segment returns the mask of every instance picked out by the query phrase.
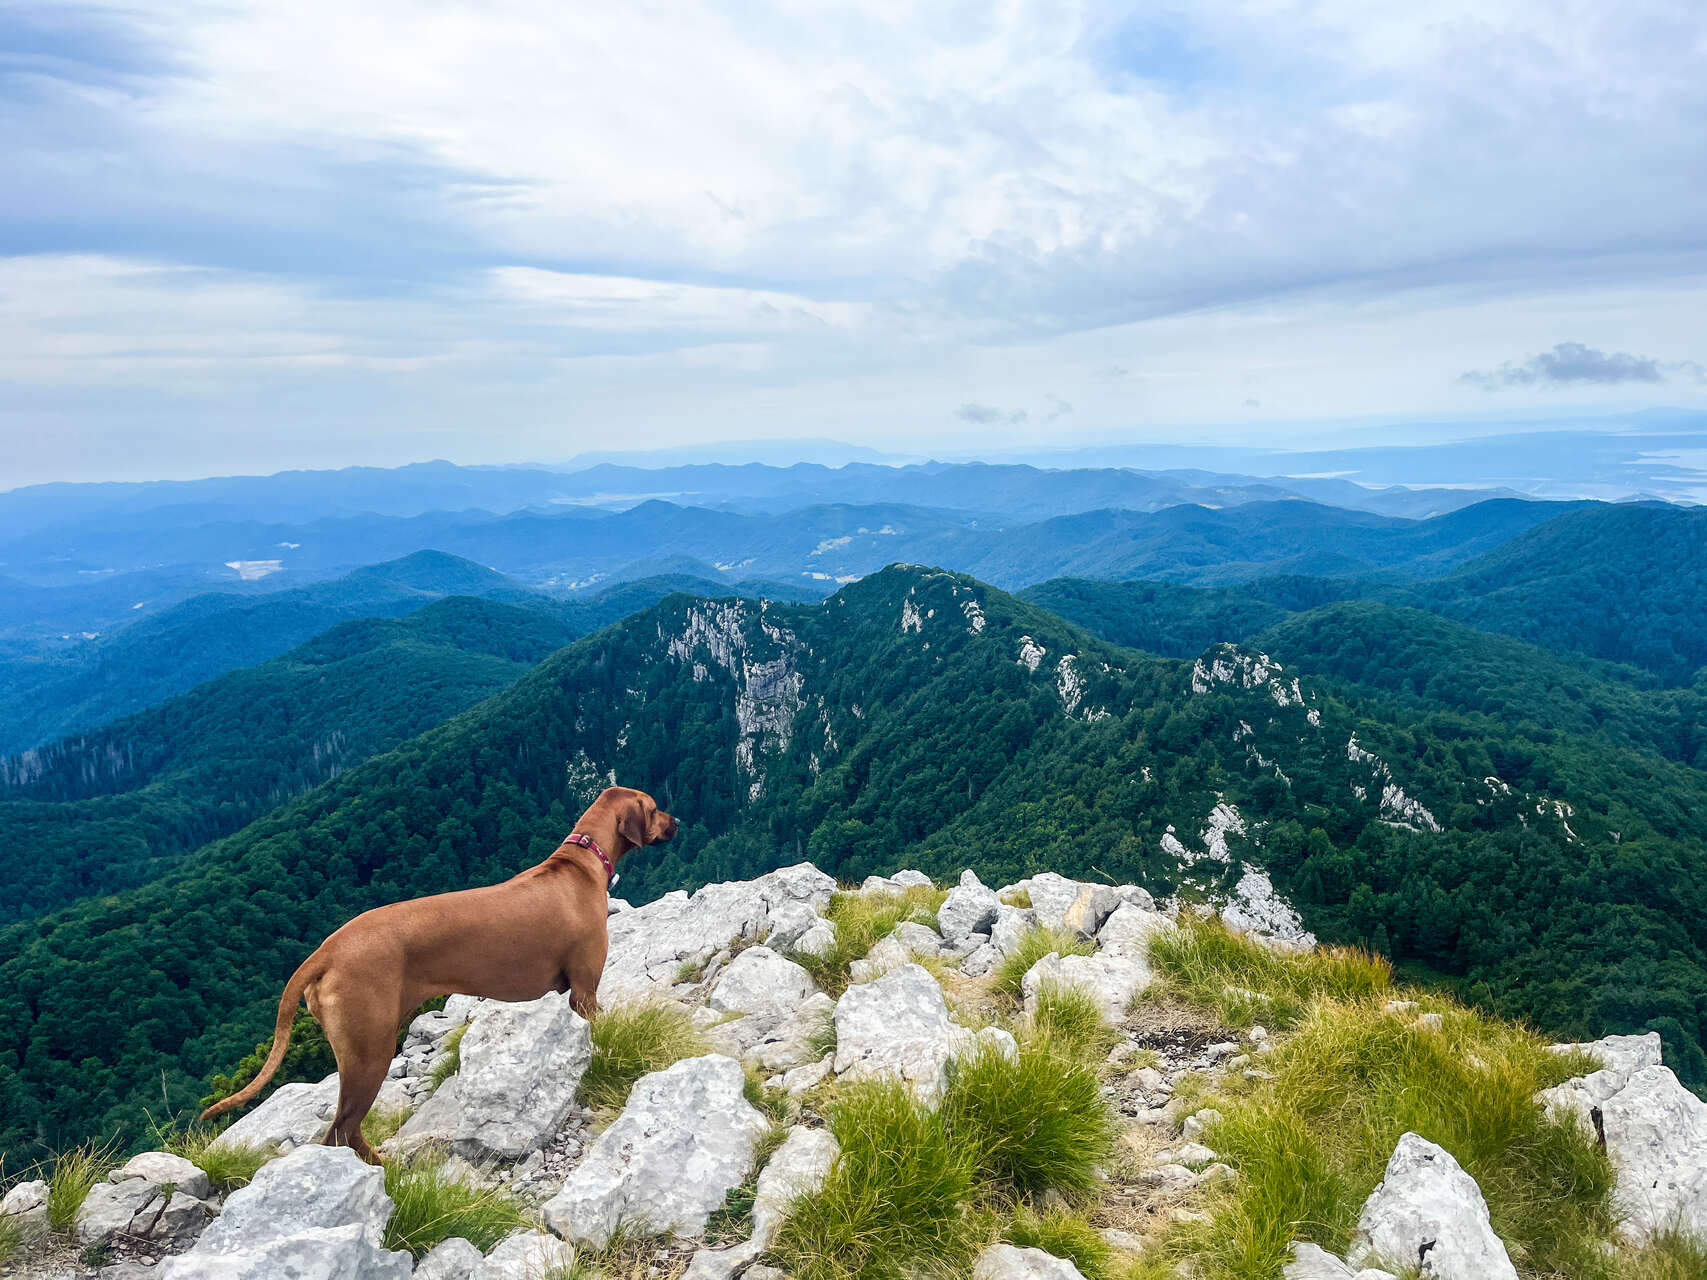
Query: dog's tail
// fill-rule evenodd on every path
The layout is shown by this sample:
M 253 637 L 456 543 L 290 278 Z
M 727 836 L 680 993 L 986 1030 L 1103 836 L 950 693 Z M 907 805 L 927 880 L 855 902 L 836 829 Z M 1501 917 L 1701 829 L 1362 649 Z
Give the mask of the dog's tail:
M 200 1114 L 199 1120 L 204 1121 L 247 1103 L 263 1089 L 281 1064 L 289 1046 L 293 1024 L 306 987 L 322 975 L 322 966 L 316 956 L 311 956 L 298 969 L 288 981 L 281 996 L 276 1019 L 272 1046 L 268 1056 L 257 1074 L 245 1087 L 210 1106 Z

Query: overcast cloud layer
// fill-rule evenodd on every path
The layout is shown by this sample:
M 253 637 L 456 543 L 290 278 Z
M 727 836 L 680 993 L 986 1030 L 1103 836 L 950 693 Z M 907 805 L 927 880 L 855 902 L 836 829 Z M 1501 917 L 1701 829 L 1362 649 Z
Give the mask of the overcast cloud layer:
M 441 456 L 487 462 L 730 437 L 835 436 L 886 447 L 992 448 L 1064 438 L 1346 441 L 1349 422 L 1707 404 L 1700 362 L 1707 357 L 1707 16 L 1695 1 L 1581 4 L 1240 0 L 1161 6 L 919 3 L 581 6 L 546 0 L 261 4 L 138 3 L 0 6 L 0 485 L 50 478 L 209 473 Z

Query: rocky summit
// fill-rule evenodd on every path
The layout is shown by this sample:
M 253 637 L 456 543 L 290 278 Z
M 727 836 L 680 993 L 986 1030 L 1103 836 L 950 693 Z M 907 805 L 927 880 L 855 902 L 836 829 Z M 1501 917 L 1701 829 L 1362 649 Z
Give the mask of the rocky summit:
M 633 907 L 613 901 L 602 1010 L 590 1025 L 558 994 L 518 1005 L 455 997 L 410 1023 L 375 1115 L 389 1117 L 385 1170 L 316 1143 L 336 1096 L 336 1078 L 285 1084 L 212 1140 L 138 1154 L 104 1172 L 69 1209 L 65 1168 L 12 1183 L 0 1204 L 11 1274 L 30 1280 L 558 1280 L 595 1275 L 717 1280 L 912 1274 L 930 1255 L 872 1262 L 820 1251 L 842 1215 L 899 1212 L 845 1199 L 849 1179 L 872 1178 L 868 1136 L 841 1122 L 853 1097 L 882 1098 L 920 1126 L 882 1159 L 903 1167 L 945 1132 L 961 1134 L 984 1101 L 975 1091 L 1052 1053 L 1045 1076 L 1093 1081 L 1070 1115 L 1029 1117 L 1018 1089 L 983 1124 L 1022 1126 L 986 1142 L 952 1209 L 935 1227 L 889 1225 L 898 1249 L 936 1229 L 977 1280 L 1280 1276 L 1288 1280 L 1508 1280 L 1546 1274 L 1504 1200 L 1486 1198 L 1474 1172 L 1498 1165 L 1450 1124 L 1369 1112 L 1364 1128 L 1395 1131 L 1376 1182 L 1334 1222 L 1299 1225 L 1297 1238 L 1240 1271 L 1215 1251 L 1247 1188 L 1273 1175 L 1286 1136 L 1257 1122 L 1283 1114 L 1301 1075 L 1321 1075 L 1320 1044 L 1352 1034 L 1394 1060 L 1366 1068 L 1371 1078 L 1434 1058 L 1494 1091 L 1510 1087 L 1498 1054 L 1551 1082 L 1520 1099 L 1517 1122 L 1606 1176 L 1601 1201 L 1557 1206 L 1602 1233 L 1591 1251 L 1609 1266 L 1660 1241 L 1707 1241 L 1707 1106 L 1676 1081 L 1653 1034 L 1549 1046 L 1470 1011 L 1385 987 L 1385 965 L 1366 954 L 1321 952 L 1289 930 L 1267 935 L 1248 911 L 1213 917 L 1135 886 L 1079 882 L 1048 872 L 993 888 L 968 871 L 946 892 L 915 871 L 874 877 L 852 890 L 805 863 Z M 1051 1157 L 1052 1125 L 1091 1118 L 1108 1129 L 1085 1178 L 1051 1184 L 1027 1163 Z M 1381 1104 L 1319 1079 L 1318 1108 Z M 1366 988 L 1327 989 L 1332 974 L 1373 974 Z M 867 1229 L 846 1220 L 846 1251 Z

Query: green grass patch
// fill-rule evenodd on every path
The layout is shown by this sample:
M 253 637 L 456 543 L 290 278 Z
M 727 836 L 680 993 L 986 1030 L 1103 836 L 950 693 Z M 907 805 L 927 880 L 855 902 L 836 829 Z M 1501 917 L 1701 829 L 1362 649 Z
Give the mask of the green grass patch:
M 460 1070 L 460 1045 L 470 1025 L 466 1022 L 448 1032 L 441 1048 L 441 1055 L 429 1076 L 431 1089 L 435 1091 L 447 1080 Z
M 957 1146 L 969 1153 L 980 1181 L 1026 1195 L 1053 1189 L 1070 1193 L 1092 1192 L 1100 1183 L 1096 1172 L 1112 1151 L 1116 1130 L 1094 1067 L 1065 1056 L 1047 1041 L 1027 1040 L 1012 1060 L 997 1047 L 987 1045 L 955 1064 L 940 1109 L 941 1120 Z
M 1046 1041 L 1065 1057 L 1094 1067 L 1103 1062 L 1119 1040 L 1119 1034 L 1106 1019 L 1101 1003 L 1095 996 L 1078 986 L 1050 982 L 1039 985 L 1036 1003 L 1029 1024 L 1028 1036 Z
M 744 1065 L 743 1094 L 746 1100 L 775 1126 L 782 1125 L 788 1119 L 790 1111 L 790 1100 L 784 1090 L 766 1085 L 755 1068 Z
M 423 1154 L 410 1161 L 392 1160 L 385 1165 L 385 1187 L 396 1208 L 385 1230 L 385 1248 L 408 1251 L 417 1259 L 440 1242 L 453 1236 L 465 1238 L 486 1253 L 515 1230 L 528 1224 L 528 1217 L 519 1202 L 506 1192 L 459 1181 L 446 1172 L 444 1156 Z
M 1014 952 L 1004 958 L 993 972 L 994 987 L 1017 1000 L 1021 996 L 1024 976 L 1039 960 L 1052 952 L 1061 955 L 1092 955 L 1096 945 L 1070 931 L 1049 929 L 1043 926 L 1034 926 L 1022 936 Z
M 189 1160 L 207 1175 L 214 1189 L 224 1192 L 246 1186 L 260 1169 L 274 1157 L 274 1153 L 256 1144 L 214 1144 L 222 1131 L 204 1126 L 194 1125 L 177 1132 L 157 1131 L 158 1147 Z
M 772 1251 L 794 1280 L 941 1280 L 969 1275 L 976 1248 L 990 1235 L 992 1217 L 976 1207 L 974 1151 L 951 1137 L 941 1112 L 923 1108 L 906 1085 L 885 1080 L 862 1082 L 845 1088 L 829 1111 L 828 1125 L 841 1144 L 841 1154 L 819 1191 L 798 1199 Z
M 412 1113 L 411 1108 L 404 1106 L 397 1107 L 372 1108 L 362 1122 L 361 1128 L 364 1138 L 375 1149 L 397 1133 Z
M 745 1241 L 752 1236 L 752 1212 L 756 1199 L 757 1179 L 787 1136 L 790 1128 L 785 1124 L 774 1122 L 757 1144 L 751 1169 L 744 1181 L 727 1193 L 724 1205 L 709 1216 L 705 1235 L 708 1246 L 720 1247 Z
M 15 1221 L 8 1219 L 0 1219 L 0 1274 L 4 1274 L 14 1260 L 22 1253 L 24 1244 L 22 1227 Z M 11 1189 L 0 1184 L 0 1192 Z
M 687 1009 L 665 1002 L 649 1002 L 601 1007 L 591 1025 L 593 1053 L 581 1083 L 581 1100 L 593 1108 L 622 1108 L 634 1084 L 641 1076 L 665 1069 L 677 1061 L 709 1052 L 709 1045 L 695 1026 Z
M 1214 917 L 1182 914 L 1178 928 L 1160 932 L 1149 941 L 1150 960 L 1175 991 L 1196 1003 L 1215 1009 L 1228 1026 L 1243 1029 L 1259 1022 L 1271 1028 L 1291 1026 L 1301 1018 L 1313 999 L 1360 1001 L 1389 993 L 1393 986 L 1391 965 L 1384 959 L 1357 948 L 1324 948 L 1301 955 L 1278 953 L 1228 930 Z
M 1629 1252 L 1620 1258 L 1615 1273 L 1617 1280 L 1703 1280 L 1707 1275 L 1707 1242 L 1696 1241 L 1675 1231 L 1656 1238 L 1643 1248 Z
M 1088 1280 L 1113 1280 L 1114 1253 L 1096 1228 L 1081 1213 L 1060 1209 L 1038 1213 L 1022 1204 L 1004 1233 L 1004 1240 L 1018 1247 L 1040 1249 L 1054 1256 L 1070 1260 Z
M 850 985 L 849 968 L 853 961 L 867 956 L 873 946 L 891 933 L 899 923 L 910 920 L 935 928 L 937 912 L 948 893 L 933 886 L 916 886 L 899 893 L 837 892 L 823 914 L 835 925 L 835 943 L 822 955 L 794 952 L 788 957 L 807 969 L 821 990 L 836 998 Z
M 1195 1243 L 1205 1280 L 1278 1275 L 1292 1239 L 1311 1240 L 1342 1256 L 1362 1207 L 1402 1134 L 1411 1130 L 1447 1149 L 1478 1183 L 1489 1205 L 1493 1223 L 1524 1276 L 1609 1279 L 1616 1273 L 1598 1245 L 1614 1227 L 1607 1201 L 1612 1179 L 1609 1162 L 1570 1125 L 1547 1121 L 1532 1094 L 1567 1077 L 1578 1065 L 1547 1052 L 1540 1039 L 1516 1027 L 1460 1009 L 1446 1010 L 1444 1029 L 1434 1033 L 1381 1011 L 1378 1004 L 1319 1000 L 1264 1065 L 1276 1075 L 1244 1098 L 1217 1099 L 1225 1120 L 1211 1126 L 1203 1140 L 1242 1176 L 1212 1202 L 1214 1222 Z
M 117 1164 L 111 1144 L 86 1143 L 56 1155 L 47 1176 L 48 1188 L 47 1204 L 49 1225 L 55 1230 L 68 1231 L 93 1186 L 105 1177 Z

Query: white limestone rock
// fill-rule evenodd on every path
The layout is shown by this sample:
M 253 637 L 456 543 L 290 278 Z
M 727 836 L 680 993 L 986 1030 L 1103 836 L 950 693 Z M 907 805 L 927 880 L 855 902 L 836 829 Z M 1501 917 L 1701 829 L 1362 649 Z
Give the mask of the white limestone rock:
M 470 1275 L 470 1280 L 539 1280 L 555 1271 L 565 1271 L 574 1264 L 575 1254 L 573 1247 L 548 1232 L 529 1230 L 514 1233 L 496 1246 Z
M 794 946 L 800 938 L 822 922 L 822 917 L 808 901 L 786 901 L 770 911 L 768 917 L 768 929 L 765 940 L 767 946 L 776 951 L 785 951 Z
M 763 1248 L 770 1248 L 794 1200 L 815 1192 L 821 1187 L 840 1152 L 839 1142 L 827 1129 L 794 1126 L 759 1175 L 753 1208 L 753 1240 Z
M 413 1260 L 407 1252 L 391 1252 L 371 1240 L 359 1224 L 337 1227 L 310 1228 L 293 1235 L 261 1241 L 215 1254 L 192 1249 L 189 1253 L 166 1259 L 159 1269 L 158 1280 L 410 1280 Z
M 1283 1280 L 1396 1280 L 1391 1272 L 1371 1268 L 1356 1271 L 1336 1257 L 1316 1245 L 1306 1242 L 1296 1242 L 1293 1258 L 1283 1269 Z
M 700 1234 L 710 1213 L 722 1205 L 727 1191 L 741 1182 L 752 1165 L 756 1143 L 770 1126 L 743 1096 L 745 1077 L 738 1062 L 721 1054 L 684 1060 L 638 1081 L 621 1116 L 596 1141 L 543 1212 L 548 1226 L 566 1239 L 601 1247 L 621 1222 L 651 1234 Z
M 1039 923 L 1036 913 L 1028 908 L 1019 908 L 1003 904 L 998 907 L 997 918 L 991 929 L 991 945 L 1004 957 L 1013 954 L 1018 948 L 1025 935 Z
M 788 925 L 799 918 L 790 908 L 801 904 L 818 913 L 828 904 L 836 888 L 834 879 L 805 862 L 748 881 L 706 885 L 691 896 L 676 890 L 646 905 L 609 917 L 609 952 L 599 988 L 604 1003 L 634 1002 L 665 994 L 684 965 L 701 966 L 739 937 L 760 938 L 771 928 L 774 912 Z
M 460 1237 L 452 1237 L 441 1242 L 422 1257 L 416 1266 L 412 1280 L 470 1280 L 480 1268 L 484 1260 L 478 1248 L 469 1241 Z
M 951 890 L 937 913 L 938 925 L 943 937 L 951 943 L 961 941 L 976 933 L 987 933 L 995 922 L 999 905 L 996 893 L 982 884 L 974 872 L 969 869 L 963 872 L 956 887 Z
M 793 944 L 793 950 L 797 953 L 820 957 L 828 954 L 835 946 L 837 937 L 835 925 L 827 919 L 821 919 L 801 935 Z
M 1488 1208 L 1477 1184 L 1446 1150 L 1412 1132 L 1402 1136 L 1386 1167 L 1384 1178 L 1365 1203 L 1346 1260 L 1353 1266 L 1384 1264 L 1417 1268 L 1423 1280 L 1517 1280 L 1517 1273 L 1502 1242 L 1492 1229 Z
M 1665 1066 L 1647 1066 L 1635 1072 L 1624 1087 L 1601 1104 L 1600 1112 L 1606 1150 L 1615 1170 L 1614 1206 L 1623 1216 L 1620 1231 L 1638 1246 L 1674 1227 L 1697 1240 L 1707 1243 L 1707 1104 L 1683 1087 Z
M 833 1016 L 834 1002 L 831 997 L 816 991 L 798 1005 L 778 1012 L 745 1014 L 709 1027 L 706 1033 L 712 1049 L 766 1072 L 786 1072 L 813 1062 L 819 1056 L 814 1044 L 825 1023 Z
M 1037 961 L 1021 980 L 1027 1014 L 1035 1014 L 1040 990 L 1050 986 L 1080 988 L 1098 1000 L 1109 1023 L 1117 1025 L 1123 1021 L 1133 998 L 1152 981 L 1153 975 L 1145 959 L 1119 954 L 1101 953 L 1090 956 L 1062 955 L 1052 952 Z
M 383 1169 L 363 1162 L 351 1149 L 319 1146 L 305 1146 L 262 1167 L 248 1185 L 230 1194 L 218 1219 L 204 1232 L 194 1252 L 220 1253 L 248 1247 L 263 1241 L 288 1237 L 312 1229 L 357 1226 L 376 1244 L 380 1242 L 394 1207 L 385 1191 Z
M 834 1017 L 837 1036 L 835 1071 L 850 1081 L 889 1074 L 908 1082 L 923 1099 L 934 1100 L 945 1086 L 948 1060 L 972 1046 L 973 1033 L 951 1022 L 942 990 L 928 971 L 915 964 L 906 964 L 874 981 L 848 987 L 837 1003 Z
M 777 1015 L 791 1012 L 817 992 L 816 985 L 806 970 L 763 945 L 745 949 L 723 970 L 712 987 L 706 1001 L 708 1008 L 727 1013 Z
M 18 1231 L 27 1241 L 48 1233 L 48 1183 L 38 1179 L 18 1183 L 11 1187 L 0 1201 L 0 1219 Z
M 992 944 L 984 943 L 967 955 L 961 964 L 961 971 L 971 977 L 984 977 L 994 971 L 1001 961 L 1002 955 Z
M 1020 1248 L 1006 1243 L 987 1247 L 979 1256 L 974 1267 L 973 1280 L 1084 1280 L 1082 1273 L 1068 1260 L 1055 1257 L 1037 1248 Z
M 87 1245 L 110 1240 L 117 1236 L 146 1237 L 153 1220 L 164 1206 L 161 1190 L 139 1179 L 126 1182 L 98 1184 L 92 1187 L 78 1210 L 72 1226 L 72 1237 L 77 1243 Z
M 1275 889 L 1269 876 L 1259 869 L 1246 864 L 1233 892 L 1233 896 L 1220 910 L 1221 921 L 1234 932 L 1248 934 L 1266 943 L 1272 949 L 1295 952 L 1309 952 L 1317 943 L 1314 934 L 1304 928 L 1301 917 L 1294 907 Z
M 1552 1119 L 1573 1119 L 1581 1132 L 1592 1141 L 1601 1140 L 1595 1112 L 1609 1099 L 1625 1087 L 1638 1071 L 1661 1065 L 1662 1047 L 1658 1033 L 1650 1032 L 1642 1035 L 1609 1036 L 1595 1042 L 1552 1045 L 1549 1050 L 1558 1054 L 1586 1054 L 1601 1064 L 1600 1069 L 1540 1092 L 1535 1097 Z
M 474 1161 L 493 1158 L 515 1160 L 547 1144 L 568 1115 L 592 1052 L 589 1024 L 573 1011 L 569 995 L 553 992 L 533 1001 L 514 1003 L 491 1002 L 477 1012 L 460 1044 L 460 1070 L 435 1091 L 384 1146 L 387 1153 L 407 1153 L 429 1143 L 442 1143 L 459 1155 Z
M 784 1074 L 782 1084 L 784 1091 L 791 1097 L 799 1097 L 823 1082 L 833 1072 L 834 1054 L 828 1054 L 818 1061 L 791 1069 Z
M 1081 883 L 1052 872 L 1044 872 L 1019 883 L 1029 894 L 1036 921 L 1048 928 L 1072 930 L 1087 938 L 1093 936 L 1104 920 L 1122 902 L 1112 886 Z
M 137 1179 L 158 1187 L 169 1185 L 195 1199 L 206 1199 L 211 1188 L 208 1176 L 197 1166 L 182 1157 L 163 1151 L 139 1153 L 110 1174 L 108 1180 L 114 1183 Z
M 1096 934 L 1099 953 L 1147 962 L 1150 942 L 1156 935 L 1173 931 L 1175 924 L 1159 913 L 1135 903 L 1122 903 L 1106 919 Z
M 241 1117 L 218 1136 L 209 1148 L 216 1151 L 228 1151 L 247 1146 L 286 1152 L 317 1143 L 329 1127 L 335 1113 L 338 1094 L 338 1076 L 334 1073 L 315 1084 L 293 1083 L 281 1086 L 256 1108 Z

